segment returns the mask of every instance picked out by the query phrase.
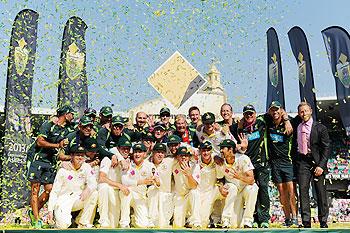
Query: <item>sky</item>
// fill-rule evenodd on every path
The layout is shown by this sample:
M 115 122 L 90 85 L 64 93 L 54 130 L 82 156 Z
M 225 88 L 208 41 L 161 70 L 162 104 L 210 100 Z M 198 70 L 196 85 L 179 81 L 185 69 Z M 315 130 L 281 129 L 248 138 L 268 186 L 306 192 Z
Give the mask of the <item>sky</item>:
M 221 74 L 221 81 L 228 96 L 228 102 L 232 104 L 235 112 L 240 112 L 245 104 L 253 103 L 258 111 L 264 111 L 266 102 L 267 60 L 266 32 L 270 26 L 276 29 L 280 42 L 286 104 L 287 111 L 295 111 L 299 100 L 297 64 L 290 47 L 287 32 L 294 26 L 300 26 L 306 34 L 309 44 L 315 81 L 316 97 L 335 96 L 335 85 L 320 30 L 333 25 L 338 25 L 348 30 L 348 12 L 350 1 L 337 1 L 315 0 L 301 1 L 225 0 L 139 0 L 121 1 L 115 0 L 93 1 L 50 1 L 32 0 L 20 1 L 0 0 L 0 106 L 5 103 L 7 60 L 12 24 L 17 13 L 23 9 L 29 8 L 39 13 L 37 52 L 34 77 L 32 107 L 56 108 L 57 102 L 57 85 L 62 36 L 65 23 L 72 16 L 81 17 L 89 27 L 86 31 L 87 63 L 87 73 L 89 85 L 89 106 L 99 109 L 105 105 L 113 105 L 113 109 L 123 112 L 142 103 L 147 100 L 159 97 L 158 92 L 148 83 L 147 78 L 177 50 L 203 75 L 207 73 L 212 60 L 216 60 L 216 65 Z

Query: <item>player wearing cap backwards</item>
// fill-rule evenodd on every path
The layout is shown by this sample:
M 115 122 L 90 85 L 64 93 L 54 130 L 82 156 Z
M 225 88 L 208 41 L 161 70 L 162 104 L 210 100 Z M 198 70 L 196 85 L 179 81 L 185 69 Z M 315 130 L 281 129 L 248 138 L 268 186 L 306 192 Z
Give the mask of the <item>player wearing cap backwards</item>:
M 176 158 L 177 160 L 172 169 L 172 173 L 174 178 L 174 218 L 173 227 L 184 227 L 187 213 L 190 211 L 191 215 L 188 220 L 190 226 L 197 228 L 201 226 L 200 209 L 200 195 L 199 191 L 198 186 L 200 182 L 200 168 L 198 163 L 194 163 L 190 161 L 191 154 L 190 150 L 186 147 L 181 146 L 177 150 L 177 154 Z
M 63 229 L 68 228 L 71 224 L 71 212 L 73 211 L 82 210 L 76 221 L 80 227 L 93 227 L 92 222 L 95 212 L 97 201 L 97 184 L 95 175 L 90 165 L 85 162 L 86 157 L 91 157 L 96 154 L 99 150 L 96 139 L 91 136 L 93 125 L 93 123 L 89 117 L 83 116 L 80 120 L 78 127 L 79 130 L 68 135 L 68 144 L 65 150 L 65 154 L 70 155 L 71 159 L 68 167 L 61 167 L 57 174 L 50 197 L 48 206 L 49 216 L 49 220 L 52 221 L 55 217 L 56 227 Z
M 213 211 L 214 203 L 217 200 L 221 200 L 225 198 L 228 193 L 226 187 L 222 185 L 217 186 L 217 180 L 216 165 L 213 158 L 212 153 L 212 144 L 208 141 L 204 141 L 206 142 L 201 143 L 199 148 L 200 158 L 200 179 L 199 188 L 201 200 L 201 208 L 200 212 L 201 216 L 201 224 L 202 228 L 208 227 L 209 223 L 209 218 Z
M 236 153 L 236 143 L 230 139 L 226 139 L 220 143 L 220 150 L 224 160 L 224 165 L 218 167 L 217 172 L 218 179 L 225 178 L 225 185 L 228 190 L 228 194 L 225 200 L 225 204 L 222 215 L 222 220 L 223 228 L 233 227 L 234 228 L 243 226 L 246 228 L 251 228 L 253 223 L 253 217 L 258 190 L 258 187 L 255 183 L 253 170 L 255 169 L 248 156 L 242 154 Z
M 292 226 L 297 227 L 298 225 L 296 203 L 295 192 L 293 182 L 293 167 L 291 155 L 293 134 L 290 131 L 289 134 L 285 132 L 285 122 L 288 118 L 284 119 L 281 104 L 277 101 L 273 101 L 269 107 L 268 112 L 272 119 L 272 123 L 268 121 L 268 146 L 270 151 L 269 160 L 271 167 L 271 173 L 273 182 L 276 184 L 280 195 L 280 200 L 285 216 L 285 226 Z
M 212 143 L 214 156 L 215 155 L 220 155 L 220 152 L 219 145 L 223 140 L 228 139 L 234 140 L 236 143 L 236 140 L 230 132 L 228 126 L 223 127 L 219 126 L 215 123 L 215 116 L 212 112 L 208 112 L 203 114 L 202 119 L 203 125 L 199 126 L 196 131 L 196 133 L 200 142 L 209 141 Z M 239 134 L 240 144 L 237 145 L 237 149 L 243 152 L 245 151 L 247 146 L 247 142 L 246 138 L 242 137 L 241 138 Z
M 120 211 L 120 205 L 119 190 L 126 195 L 130 194 L 127 186 L 123 185 L 121 181 L 122 166 L 111 167 L 111 160 L 107 157 L 102 159 L 99 172 L 98 197 L 98 205 L 99 213 L 100 217 L 99 222 L 102 228 L 115 228 L 119 227 Z M 125 138 L 121 138 L 118 143 L 118 146 L 111 149 L 112 153 L 115 154 L 120 153 L 126 160 L 130 158 L 129 157 L 131 146 L 131 142 Z
M 165 228 L 170 226 L 170 220 L 173 214 L 173 210 L 174 208 L 173 203 L 172 182 L 172 167 L 174 163 L 174 158 L 169 157 L 165 158 L 166 153 L 167 149 L 166 145 L 161 143 L 157 143 L 153 148 L 152 156 L 151 159 L 155 166 L 158 172 L 160 181 L 160 186 L 150 186 L 147 194 L 148 198 L 149 212 L 150 220 L 156 227 Z
M 66 105 L 61 107 L 57 111 L 57 117 L 56 121 L 47 121 L 42 124 L 39 130 L 39 134 L 32 148 L 33 154 L 28 154 L 28 164 L 27 162 L 28 170 L 28 179 L 31 183 L 31 196 L 30 203 L 32 210 L 28 211 L 32 226 L 36 228 L 42 228 L 42 222 L 39 217 L 39 211 L 47 201 L 56 175 L 56 167 L 58 158 L 57 155 L 59 150 L 64 148 L 68 143 L 64 140 L 63 140 L 68 133 L 74 130 L 71 123 L 74 118 L 74 111 L 71 106 Z M 44 185 L 44 192 L 39 196 L 40 185 Z
M 130 228 L 130 208 L 132 207 L 134 211 L 135 219 L 135 227 L 145 228 L 146 227 L 150 227 L 154 226 L 150 223 L 149 218 L 148 210 L 146 192 L 147 194 L 147 185 L 154 185 L 159 186 L 159 182 L 158 173 L 153 163 L 145 160 L 146 147 L 141 143 L 137 143 L 132 147 L 133 151 L 132 157 L 132 161 L 128 170 L 122 172 L 122 184 L 128 186 L 130 193 L 127 195 L 120 191 L 121 207 L 121 211 L 120 226 L 123 228 Z
M 254 167 L 254 177 L 259 188 L 258 197 L 257 199 L 253 227 L 269 228 L 269 221 L 270 217 L 269 213 L 270 207 L 270 200 L 268 190 L 268 185 L 270 178 L 270 169 L 268 163 L 268 155 L 267 130 L 266 121 L 269 119 L 267 114 L 259 116 L 256 115 L 255 107 L 249 104 L 243 107 L 243 117 L 240 121 L 238 125 L 237 134 L 243 133 L 248 139 L 248 145 L 247 150 L 245 153 L 251 160 Z M 292 130 L 291 125 L 288 130 Z

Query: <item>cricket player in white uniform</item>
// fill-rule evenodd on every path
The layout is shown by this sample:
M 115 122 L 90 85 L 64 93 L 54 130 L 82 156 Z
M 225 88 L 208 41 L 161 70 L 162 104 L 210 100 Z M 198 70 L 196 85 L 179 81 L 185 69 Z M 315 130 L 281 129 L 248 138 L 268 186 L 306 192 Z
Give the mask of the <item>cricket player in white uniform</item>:
M 186 220 L 186 216 L 189 210 L 192 213 L 188 220 L 189 224 L 193 227 L 196 228 L 200 227 L 201 223 L 200 214 L 200 195 L 199 191 L 198 186 L 200 182 L 200 168 L 198 163 L 190 162 L 190 158 L 191 154 L 189 149 L 185 147 L 179 147 L 177 151 L 177 162 L 173 165 L 172 171 L 175 183 L 174 186 L 174 190 L 175 194 L 174 199 L 174 221 L 173 223 L 174 227 L 184 227 Z
M 212 144 L 208 141 L 206 141 L 202 143 L 201 142 L 199 151 L 201 160 L 200 165 L 200 180 L 199 187 L 201 199 L 201 208 L 200 212 L 201 216 L 201 224 L 202 228 L 207 228 L 209 224 L 209 218 L 213 211 L 214 202 L 217 200 L 221 200 L 225 198 L 228 194 L 228 190 L 222 185 L 218 186 L 217 181 L 216 164 L 212 156 Z M 221 215 L 221 212 L 218 213 Z
M 101 160 L 99 175 L 98 194 L 98 206 L 100 218 L 99 221 L 101 228 L 115 228 L 119 227 L 120 211 L 120 203 L 119 190 L 126 195 L 130 194 L 127 186 L 123 185 L 121 179 L 122 167 L 120 163 L 117 167 L 112 167 L 112 162 L 107 156 Z M 120 153 L 126 161 L 128 159 L 130 151 L 132 145 L 130 141 L 125 137 L 120 137 L 117 148 L 115 147 L 110 150 L 112 153 L 116 154 Z
M 71 159 L 70 163 L 71 169 L 61 168 L 58 170 L 50 196 L 48 205 L 49 217 L 49 222 L 53 222 L 55 218 L 55 226 L 60 229 L 66 229 L 71 225 L 72 211 L 82 210 L 77 219 L 80 228 L 81 227 L 92 228 L 92 223 L 95 213 L 97 202 L 97 183 L 92 170 L 91 166 L 84 162 L 85 160 L 84 156 L 86 152 L 82 153 L 84 148 L 77 145 L 76 148 L 71 148 Z
M 221 153 L 224 158 L 224 164 L 217 169 L 217 178 L 225 178 L 225 185 L 228 190 L 228 194 L 225 201 L 225 204 L 222 215 L 223 227 L 227 228 L 231 227 L 233 228 L 240 227 L 251 228 L 253 223 L 253 215 L 258 191 L 258 187 L 255 183 L 253 171 L 254 169 L 249 157 L 247 155 L 241 154 L 235 152 L 236 146 L 235 142 L 229 139 L 226 139 L 220 145 L 220 149 Z
M 150 186 L 148 190 L 148 194 L 149 212 L 150 220 L 156 227 L 165 228 L 170 227 L 170 220 L 173 215 L 174 206 L 173 204 L 172 181 L 172 166 L 174 165 L 175 159 L 169 157 L 165 158 L 167 147 L 161 143 L 157 143 L 153 148 L 153 150 L 151 159 L 155 166 L 158 172 L 160 181 L 160 186 Z
M 176 153 L 178 148 L 180 147 L 181 139 L 179 136 L 175 135 L 171 135 L 168 137 L 167 148 L 168 148 L 167 151 L 166 157 L 175 158 L 176 158 Z
M 122 172 L 122 184 L 128 186 L 130 193 L 127 195 L 120 191 L 121 207 L 121 211 L 120 226 L 123 228 L 130 228 L 130 208 L 132 207 L 134 211 L 135 221 L 134 227 L 142 228 L 153 227 L 149 220 L 148 208 L 147 203 L 147 185 L 154 185 L 159 186 L 160 182 L 159 181 L 158 173 L 153 163 L 152 163 L 145 159 L 145 154 L 147 153 L 147 149 L 142 143 L 136 143 L 133 147 L 132 161 L 128 170 Z

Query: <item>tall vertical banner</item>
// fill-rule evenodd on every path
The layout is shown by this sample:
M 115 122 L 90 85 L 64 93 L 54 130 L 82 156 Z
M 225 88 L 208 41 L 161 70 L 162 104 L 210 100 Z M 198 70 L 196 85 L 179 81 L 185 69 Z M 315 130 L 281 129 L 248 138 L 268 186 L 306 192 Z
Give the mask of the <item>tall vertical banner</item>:
M 10 42 L 10 48 L 8 62 L 5 108 L 5 130 L 3 144 L 4 142 L 4 152 L 2 160 L 1 183 L 1 214 L 5 213 L 17 207 L 23 206 L 28 200 L 29 193 L 30 189 L 27 184 L 25 176 L 26 170 L 26 151 L 31 142 L 31 126 L 30 122 L 31 110 L 32 88 L 35 58 L 37 39 L 38 13 L 29 9 L 25 9 L 18 13 L 13 24 Z
M 86 52 L 85 33 L 87 26 L 81 18 L 75 16 L 68 19 L 65 26 L 63 35 L 59 73 L 58 100 L 58 106 L 69 104 L 81 114 L 88 107 L 88 91 L 86 71 Z
M 283 83 L 282 69 L 280 51 L 279 43 L 277 35 L 275 29 L 271 27 L 267 31 L 267 78 L 267 95 L 266 110 L 267 110 L 272 101 L 279 101 L 285 109 L 285 103 Z
M 312 106 L 314 119 L 317 120 L 316 99 L 314 89 L 314 81 L 312 69 L 311 60 L 307 39 L 305 34 L 303 30 L 299 27 L 295 26 L 289 30 L 288 35 L 292 51 L 297 62 L 298 68 L 299 87 L 300 95 L 300 100 L 308 102 Z
M 350 135 L 350 66 L 349 62 L 350 54 L 350 38 L 348 32 L 344 29 L 337 26 L 333 26 L 322 30 L 322 34 L 327 52 L 333 75 L 335 79 L 336 86 L 337 98 L 339 104 L 340 116 L 342 120 L 343 125 L 346 131 L 347 135 Z

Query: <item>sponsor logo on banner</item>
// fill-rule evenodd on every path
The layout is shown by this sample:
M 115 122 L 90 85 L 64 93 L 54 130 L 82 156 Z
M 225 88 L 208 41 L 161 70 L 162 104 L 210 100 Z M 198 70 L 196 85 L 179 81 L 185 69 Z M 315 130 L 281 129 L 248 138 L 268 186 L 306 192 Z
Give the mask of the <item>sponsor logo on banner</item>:
M 306 64 L 304 60 L 303 59 L 303 55 L 300 51 L 299 53 L 298 58 L 298 66 L 299 80 L 303 87 L 305 87 L 306 79 Z
M 18 42 L 18 46 L 15 47 L 14 53 L 15 67 L 18 74 L 21 75 L 23 74 L 25 70 L 28 63 L 29 54 L 29 50 L 26 48 L 24 47 L 28 44 L 27 43 L 24 38 L 21 38 Z
M 74 41 L 72 44 L 68 46 L 67 56 L 66 61 L 66 72 L 68 77 L 73 80 L 79 78 L 82 73 L 84 66 L 85 54 L 80 52 L 80 51 L 77 45 L 76 45 Z
M 271 84 L 275 87 L 277 87 L 278 83 L 278 72 L 279 74 L 278 67 L 278 63 L 276 54 L 274 53 L 272 57 L 271 56 L 272 63 L 269 64 L 269 76 Z
M 337 63 L 336 68 L 337 72 L 336 75 L 344 86 L 349 89 L 350 85 L 350 65 L 348 61 L 347 60 L 347 56 L 342 53 L 341 52 L 339 59 L 339 63 Z

